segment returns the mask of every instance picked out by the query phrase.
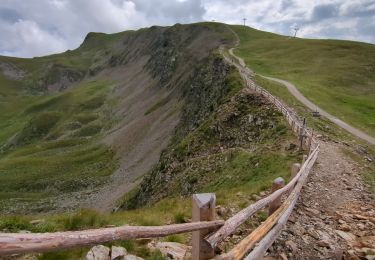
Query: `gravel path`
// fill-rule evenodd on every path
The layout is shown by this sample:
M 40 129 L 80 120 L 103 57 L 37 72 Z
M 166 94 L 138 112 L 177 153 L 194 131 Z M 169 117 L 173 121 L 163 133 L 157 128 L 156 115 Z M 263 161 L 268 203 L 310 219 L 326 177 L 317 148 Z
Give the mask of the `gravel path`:
M 270 259 L 286 257 L 290 259 L 375 259 L 375 204 L 371 194 L 367 190 L 360 177 L 361 167 L 344 154 L 339 144 L 321 141 L 320 153 L 316 164 L 309 176 L 308 183 L 303 189 L 297 205 L 288 222 L 285 230 L 270 249 Z
M 319 107 L 315 104 L 313 103 L 304 96 L 302 94 L 295 86 L 295 85 L 287 81 L 280 79 L 261 75 L 257 74 L 262 77 L 279 83 L 285 86 L 291 94 L 307 107 L 314 111 L 319 111 L 320 114 L 328 119 L 337 125 L 354 135 L 364 140 L 373 145 L 375 145 L 375 138 L 374 138 L 370 136 L 358 129 L 348 124 L 329 113 Z
M 375 259 L 375 203 L 374 196 L 368 192 L 368 187 L 363 181 L 360 175 L 364 168 L 343 152 L 343 144 L 339 144 L 328 141 L 320 140 L 320 152 L 316 164 L 310 173 L 308 183 L 303 189 L 297 205 L 281 235 L 269 250 L 268 255 L 264 259 L 359 259 Z M 291 93 L 309 108 L 315 110 L 316 106 L 302 95 L 291 83 L 277 79 L 268 78 L 286 85 Z M 240 61 L 236 67 L 243 76 L 250 80 L 253 73 L 250 69 L 246 68 L 243 60 L 233 55 L 233 49 L 228 52 Z M 320 111 L 322 115 L 327 117 L 340 126 L 346 129 L 348 125 L 324 111 Z M 348 128 L 353 131 L 356 136 L 361 137 L 360 130 Z M 367 136 L 369 138 L 362 138 L 375 145 L 374 138 Z
M 291 94 L 307 107 L 313 111 L 319 111 L 320 114 L 328 119 L 337 125 L 342 128 L 361 139 L 364 140 L 373 145 L 375 145 L 375 138 L 352 126 L 341 120 L 329 113 L 322 109 L 302 95 L 302 93 L 297 89 L 295 85 L 288 81 L 272 77 L 265 76 L 257 74 L 259 76 L 279 83 L 285 86 Z M 255 73 L 249 69 L 243 59 L 237 56 L 233 52 L 233 47 L 229 51 L 230 55 L 231 55 L 238 60 L 240 65 L 250 71 L 253 76 Z M 239 43 L 239 39 L 237 35 L 237 46 Z M 238 35 L 237 34 L 232 30 L 234 34 Z

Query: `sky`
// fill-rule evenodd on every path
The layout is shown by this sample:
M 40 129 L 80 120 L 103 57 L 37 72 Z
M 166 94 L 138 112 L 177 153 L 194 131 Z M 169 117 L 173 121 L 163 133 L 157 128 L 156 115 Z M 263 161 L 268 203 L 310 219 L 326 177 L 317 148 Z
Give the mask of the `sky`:
M 299 28 L 297 36 L 309 38 L 328 38 L 343 39 L 368 42 L 375 45 L 375 0 L 0 0 L 0 55 L 23 57 L 41 56 L 76 48 L 80 45 L 89 31 L 111 33 L 156 25 L 172 25 L 176 23 L 188 23 L 202 21 L 213 21 L 235 24 L 243 23 L 242 19 L 246 18 L 246 25 L 259 29 L 286 35 L 292 35 L 295 28 Z

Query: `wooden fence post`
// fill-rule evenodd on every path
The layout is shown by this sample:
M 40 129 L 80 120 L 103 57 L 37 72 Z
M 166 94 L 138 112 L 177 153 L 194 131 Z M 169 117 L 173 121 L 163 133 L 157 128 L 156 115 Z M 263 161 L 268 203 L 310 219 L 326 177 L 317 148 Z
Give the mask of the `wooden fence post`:
M 306 123 L 306 117 L 305 119 L 304 117 L 303 122 L 300 129 L 299 128 L 299 132 L 298 135 L 299 133 L 300 143 L 300 151 L 304 150 L 303 149 L 303 145 L 304 137 L 305 137 L 304 135 Z
M 269 216 L 279 208 L 281 204 L 281 199 L 282 195 L 279 196 L 279 197 L 274 200 L 274 201 L 270 203 L 269 208 Z M 272 189 L 272 193 L 281 188 L 284 187 L 285 183 L 284 179 L 281 177 L 277 177 L 273 182 Z
M 302 162 L 302 166 L 304 164 L 308 156 L 307 155 L 303 155 Z
M 301 164 L 299 163 L 295 163 L 292 165 L 291 174 L 291 179 L 292 179 L 296 176 L 299 171 L 301 167 Z
M 291 180 L 297 175 L 301 168 L 301 164 L 299 163 L 295 163 L 292 165 L 291 172 Z M 287 193 L 288 194 L 290 194 L 292 191 L 294 187 L 295 186 L 292 186 Z
M 192 222 L 203 221 L 210 221 L 215 219 L 215 207 L 216 197 L 214 193 L 205 193 L 201 194 L 194 194 L 192 201 Z M 192 259 L 200 260 L 204 260 L 213 258 L 215 254 L 214 250 L 208 242 L 203 238 L 213 230 L 209 229 L 204 229 L 206 230 L 194 231 L 192 234 Z

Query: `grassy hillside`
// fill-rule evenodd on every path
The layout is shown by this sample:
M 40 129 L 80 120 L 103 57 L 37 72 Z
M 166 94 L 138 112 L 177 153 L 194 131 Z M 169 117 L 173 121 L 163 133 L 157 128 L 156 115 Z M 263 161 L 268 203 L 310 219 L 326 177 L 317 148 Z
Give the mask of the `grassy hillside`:
M 29 59 L 6 57 L 0 57 L 0 164 L 0 211 L 4 213 L 27 213 L 53 211 L 62 211 L 86 205 L 97 205 L 102 208 L 101 200 L 108 199 L 104 204 L 113 203 L 123 195 L 121 188 L 135 181 L 148 171 L 157 161 L 161 151 L 168 143 L 178 122 L 181 110 L 188 108 L 182 102 L 188 94 L 195 95 L 190 89 L 195 67 L 206 65 L 208 70 L 216 70 L 224 83 L 228 68 L 213 52 L 219 45 L 233 42 L 233 35 L 226 27 L 219 24 L 202 23 L 190 25 L 176 25 L 172 27 L 155 27 L 113 34 L 89 33 L 79 48 L 59 54 Z M 220 102 L 225 93 L 220 90 L 203 97 L 184 126 L 179 127 L 179 134 L 186 135 L 188 131 L 206 117 Z M 218 81 L 211 77 L 209 82 L 203 82 L 200 86 L 208 89 Z M 207 63 L 209 54 L 213 57 L 211 64 Z M 107 184 L 111 186 L 104 190 Z
M 111 90 L 113 83 L 104 81 L 100 82 L 92 81 L 83 84 L 76 88 L 52 95 L 40 97 L 11 94 L 1 104 L 2 110 L 9 113 L 1 113 L 0 120 L 1 133 L 0 138 L 1 149 L 0 158 L 0 211 L 5 212 L 25 212 L 53 210 L 64 206 L 55 204 L 56 196 L 88 188 L 93 188 L 105 181 L 107 176 L 113 172 L 116 166 L 111 149 L 99 142 L 103 132 L 111 127 L 115 119 L 110 112 L 113 105 L 111 99 L 107 99 L 107 93 Z
M 22 230 L 45 232 L 103 227 L 107 225 L 158 225 L 187 222 L 191 217 L 191 194 L 197 192 L 216 192 L 218 204 L 234 212 L 246 206 L 277 177 L 289 178 L 291 164 L 300 160 L 301 154 L 297 149 L 296 141 L 283 117 L 263 98 L 245 89 L 237 71 L 223 61 L 217 50 L 221 44 L 234 44 L 233 35 L 224 24 L 203 23 L 191 25 L 176 25 L 172 27 L 154 27 L 111 35 L 91 33 L 77 50 L 35 59 L 21 59 L 0 57 L 0 65 L 12 71 L 10 76 L 0 72 L 0 107 L 3 112 L 0 116 L 0 230 L 15 232 Z M 119 193 L 123 201 L 123 208 L 133 208 L 103 215 L 92 210 L 79 209 L 87 197 L 98 207 L 106 206 L 103 202 L 114 202 Z M 124 241 L 119 243 L 131 252 L 149 259 L 160 259 L 160 255 L 149 252 L 141 241 Z M 38 259 L 82 259 L 89 248 L 40 255 Z M 140 185 L 124 196 L 123 187 L 142 178 L 147 173 Z M 166 237 L 167 241 L 188 242 L 189 234 Z M 250 228 L 253 221 L 264 221 L 265 212 L 261 212 L 246 224 Z
M 330 113 L 374 136 L 375 136 L 375 84 L 375 46 L 371 44 L 336 40 L 317 40 L 293 38 L 265 32 L 242 26 L 230 26 L 240 37 L 240 46 L 234 51 L 237 55 L 244 58 L 246 62 L 255 72 L 265 75 L 273 76 L 293 82 L 304 95 Z

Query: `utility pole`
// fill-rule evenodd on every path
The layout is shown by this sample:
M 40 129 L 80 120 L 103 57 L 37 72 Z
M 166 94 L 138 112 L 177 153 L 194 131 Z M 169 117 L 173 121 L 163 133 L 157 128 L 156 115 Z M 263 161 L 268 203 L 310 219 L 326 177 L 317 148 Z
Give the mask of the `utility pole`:
M 243 24 L 245 27 L 246 24 L 246 20 L 248 19 L 244 18 L 243 19 Z
M 296 27 L 293 29 L 295 30 L 294 37 L 295 38 L 299 29 L 300 28 Z

